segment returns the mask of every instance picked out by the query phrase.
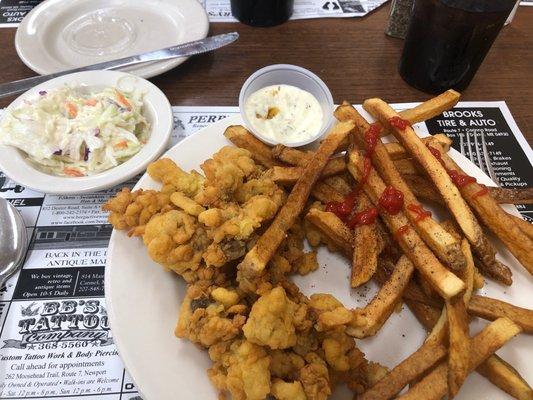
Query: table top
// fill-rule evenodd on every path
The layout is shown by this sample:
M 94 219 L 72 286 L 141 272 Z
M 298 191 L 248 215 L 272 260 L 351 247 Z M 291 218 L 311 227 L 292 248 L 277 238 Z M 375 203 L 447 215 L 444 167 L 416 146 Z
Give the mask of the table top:
M 335 102 L 347 101 L 358 103 L 369 97 L 380 97 L 389 102 L 425 101 L 430 96 L 407 85 L 398 74 L 397 67 L 404 40 L 387 37 L 384 33 L 388 18 L 390 4 L 385 5 L 364 18 L 326 19 L 291 21 L 280 26 L 269 28 L 253 28 L 242 24 L 216 23 L 211 24 L 210 35 L 237 30 L 241 36 L 236 43 L 208 54 L 194 57 L 176 69 L 151 79 L 168 97 L 172 105 L 237 105 L 239 91 L 245 79 L 258 68 L 274 63 L 286 63 L 299 65 L 317 73 L 331 89 Z M 520 7 L 513 22 L 503 29 L 469 87 L 463 93 L 463 100 L 481 101 L 502 100 L 506 101 L 518 125 L 531 145 L 533 141 L 533 100 L 531 68 L 533 64 L 533 7 Z M 35 75 L 19 60 L 14 47 L 15 29 L 0 29 L 0 55 L 2 59 L 2 71 L 0 82 L 6 82 Z M 0 107 L 6 106 L 12 99 L 0 100 Z

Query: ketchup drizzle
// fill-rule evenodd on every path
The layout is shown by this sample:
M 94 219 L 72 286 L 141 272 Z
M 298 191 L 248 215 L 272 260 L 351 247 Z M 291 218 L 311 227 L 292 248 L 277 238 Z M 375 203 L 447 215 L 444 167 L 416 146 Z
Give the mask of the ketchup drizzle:
M 398 116 L 394 116 L 390 118 L 389 117 L 389 121 L 390 125 L 398 129 L 403 131 L 404 130 L 409 126 L 409 128 L 412 124 L 408 121 Z
M 372 123 L 366 131 L 365 131 L 363 136 L 366 147 L 366 156 L 369 157 L 374 153 L 380 135 L 381 129 L 380 125 L 376 123 Z
M 426 146 L 435 158 L 437 158 L 442 165 L 443 163 L 442 157 L 440 151 L 434 147 L 428 144 L 426 144 Z
M 379 140 L 381 128 L 379 124 L 373 122 L 365 132 L 363 136 L 366 148 L 363 166 L 363 174 L 356 187 L 346 197 L 343 202 L 330 202 L 326 203 L 325 211 L 332 212 L 345 222 L 352 212 L 357 198 L 368 178 L 372 168 L 371 157 Z M 377 215 L 377 211 L 370 211 L 373 209 L 369 209 L 357 214 L 347 223 L 352 228 L 358 224 L 373 223 Z M 360 220 L 366 222 L 356 222 Z M 374 217 L 374 212 L 376 213 Z
M 480 184 L 478 185 L 482 188 L 480 190 L 472 195 L 472 199 L 473 197 L 474 199 L 481 196 L 488 194 L 489 190 L 484 184 Z
M 476 178 L 472 177 L 468 175 L 464 175 L 455 170 L 448 170 L 448 173 L 450 177 L 454 183 L 458 188 L 462 188 L 472 183 L 476 183 Z
M 380 197 L 378 202 L 381 207 L 386 210 L 389 214 L 394 215 L 400 212 L 403 207 L 404 199 L 403 193 L 392 186 L 387 186 Z
M 429 210 L 424 210 L 422 206 L 419 204 L 408 204 L 407 209 L 414 213 L 416 215 L 415 222 L 418 222 L 423 220 L 431 216 L 432 214 Z
M 326 202 L 325 211 L 334 213 L 334 214 L 342 220 L 344 220 L 347 216 L 344 211 L 343 202 L 332 201 L 327 203 Z
M 406 233 L 409 229 L 410 228 L 409 225 L 404 225 L 398 229 L 395 233 L 394 236 L 397 240 Z
M 476 182 L 476 178 L 470 176 L 465 174 L 461 174 L 455 170 L 451 170 L 446 167 L 442 158 L 441 152 L 437 149 L 433 147 L 428 144 L 425 145 L 433 155 L 442 165 L 449 175 L 451 179 L 458 188 L 462 188 L 472 183 Z M 483 193 L 479 195 L 486 194 Z
M 360 212 L 356 213 L 353 217 L 348 223 L 349 228 L 353 230 L 356 226 L 363 225 L 370 225 L 374 223 L 376 219 L 378 214 L 378 210 L 374 207 L 370 207 Z

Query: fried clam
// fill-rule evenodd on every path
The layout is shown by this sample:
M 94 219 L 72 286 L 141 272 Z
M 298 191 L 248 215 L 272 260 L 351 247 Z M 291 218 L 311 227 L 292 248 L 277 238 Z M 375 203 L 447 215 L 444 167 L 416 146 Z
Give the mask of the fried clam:
M 224 203 L 231 201 L 235 193 L 244 183 L 249 178 L 255 177 L 259 175 L 261 171 L 253 160 L 250 152 L 244 149 L 229 146 L 225 146 L 212 156 L 212 158 L 205 161 L 201 164 L 201 168 L 204 173 L 206 178 L 202 190 L 196 195 L 195 200 L 200 204 L 207 206 L 219 206 Z
M 138 236 L 143 234 L 146 225 L 154 215 L 173 209 L 169 194 L 159 192 L 154 190 L 145 190 L 141 189 L 132 192 L 130 189 L 125 187 L 118 193 L 114 197 L 110 199 L 102 206 L 102 210 L 110 212 L 108 219 L 114 228 L 120 230 L 127 230 L 130 236 Z
M 241 327 L 244 325 L 249 308 L 247 304 L 235 288 L 211 285 L 204 282 L 189 285 L 181 306 L 178 320 L 175 330 L 175 335 L 180 338 L 185 338 L 204 347 L 209 347 L 215 344 L 236 338 L 241 335 Z
M 273 218 L 278 210 L 278 204 L 269 197 L 262 195 L 256 195 L 248 199 L 242 206 L 230 204 L 224 208 L 211 208 L 202 212 L 198 216 L 198 221 L 208 228 L 207 233 L 212 242 L 205 251 L 203 257 L 207 265 L 222 266 L 228 262 L 242 257 L 246 251 L 246 241 L 250 239 L 256 230 L 265 222 Z
M 174 161 L 168 158 L 162 158 L 155 161 L 147 166 L 147 172 L 152 179 L 163 184 L 161 192 L 166 193 L 181 192 L 192 199 L 202 188 L 204 183 L 204 177 L 197 173 L 187 173 L 180 168 Z
M 195 218 L 179 210 L 173 210 L 153 216 L 146 226 L 143 236 L 143 241 L 147 248 L 149 256 L 156 262 L 168 269 L 172 270 L 177 273 L 181 274 L 188 270 L 194 270 L 198 268 L 202 259 L 202 256 L 210 241 L 205 230 L 198 222 Z

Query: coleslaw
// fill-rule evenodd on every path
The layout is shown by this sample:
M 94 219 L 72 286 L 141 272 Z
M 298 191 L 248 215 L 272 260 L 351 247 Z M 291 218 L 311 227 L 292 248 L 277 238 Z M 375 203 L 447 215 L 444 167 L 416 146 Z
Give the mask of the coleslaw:
M 38 96 L 32 100 L 25 100 L 21 106 L 8 111 L 0 126 L 0 144 L 15 146 L 26 153 L 28 157 L 40 170 L 55 175 L 77 177 L 93 175 L 121 164 L 139 152 L 150 136 L 150 124 L 142 114 L 144 94 L 139 92 L 123 92 L 113 87 L 107 87 L 100 91 L 91 92 L 88 88 L 65 86 L 51 91 L 40 91 Z

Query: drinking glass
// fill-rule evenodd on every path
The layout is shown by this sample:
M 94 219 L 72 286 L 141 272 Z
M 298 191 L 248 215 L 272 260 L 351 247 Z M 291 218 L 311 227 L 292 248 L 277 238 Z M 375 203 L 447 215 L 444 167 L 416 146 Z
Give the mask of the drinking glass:
M 285 22 L 292 16 L 294 5 L 294 0 L 231 0 L 231 11 L 233 16 L 243 23 L 253 26 L 274 26 Z
M 407 83 L 416 88 L 429 93 L 438 93 L 451 88 L 461 91 L 468 86 L 504 24 L 515 3 L 515 0 L 415 0 L 414 6 L 399 66 L 400 75 Z

